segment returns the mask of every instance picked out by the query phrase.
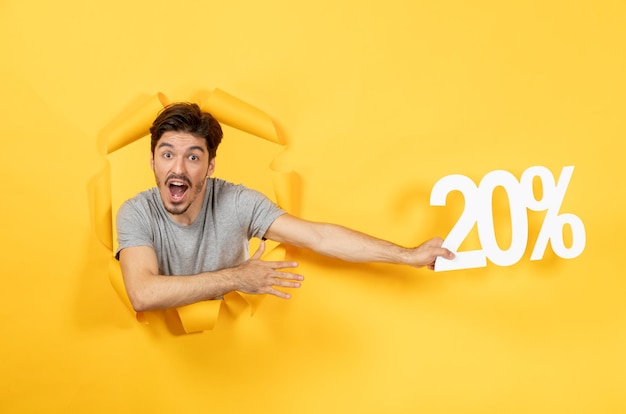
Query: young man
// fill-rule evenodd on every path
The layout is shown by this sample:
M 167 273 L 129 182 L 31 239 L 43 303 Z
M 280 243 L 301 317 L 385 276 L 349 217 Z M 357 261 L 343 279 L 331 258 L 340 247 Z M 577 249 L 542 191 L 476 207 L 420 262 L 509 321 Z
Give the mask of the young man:
M 453 253 L 441 247 L 442 239 L 434 238 L 415 248 L 407 248 L 337 225 L 307 221 L 287 214 L 259 192 L 212 177 L 215 167 L 216 150 L 222 140 L 222 131 L 218 121 L 194 104 L 178 103 L 164 108 L 151 127 L 151 163 L 156 179 L 156 187 L 141 193 L 124 203 L 118 212 L 117 221 L 119 247 L 117 252 L 129 297 L 136 312 L 181 306 L 200 301 L 214 299 L 234 290 L 252 294 L 271 294 L 285 299 L 291 296 L 279 289 L 300 287 L 303 276 L 282 270 L 297 267 L 295 262 L 272 262 L 259 259 L 264 250 L 263 242 L 252 257 L 248 257 L 248 244 L 251 237 L 264 238 L 312 250 L 321 254 L 353 262 L 381 262 L 433 268 L 436 257 L 453 258 Z

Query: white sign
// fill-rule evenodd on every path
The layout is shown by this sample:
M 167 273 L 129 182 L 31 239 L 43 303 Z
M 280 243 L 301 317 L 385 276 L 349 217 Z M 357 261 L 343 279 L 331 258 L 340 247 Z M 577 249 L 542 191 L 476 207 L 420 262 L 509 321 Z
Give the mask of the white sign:
M 542 260 L 549 240 L 553 250 L 561 258 L 569 259 L 577 257 L 585 249 L 586 237 L 584 225 L 580 218 L 572 214 L 558 214 L 574 170 L 574 166 L 563 167 L 557 184 L 549 169 L 542 166 L 533 166 L 524 171 L 519 182 L 511 172 L 500 170 L 492 171 L 485 175 L 478 186 L 468 177 L 456 174 L 443 177 L 434 184 L 431 194 L 430 206 L 445 206 L 447 195 L 455 190 L 461 192 L 465 200 L 465 208 L 444 241 L 443 246 L 455 252 L 457 256 L 452 260 L 438 258 L 435 264 L 435 271 L 441 271 L 485 267 L 488 259 L 495 264 L 501 266 L 510 266 L 516 264 L 525 253 L 528 242 L 528 218 L 527 209 L 535 211 L 547 211 L 531 255 L 531 260 Z M 509 199 L 512 229 L 512 244 L 504 251 L 497 244 L 494 227 L 492 201 L 494 189 L 501 186 L 506 192 Z M 456 251 L 473 228 L 476 223 L 482 250 Z M 566 224 L 570 226 L 572 234 L 572 246 L 566 247 L 563 238 L 563 229 Z M 543 189 L 541 199 L 536 199 L 533 189 L 533 181 L 536 177 L 540 179 Z

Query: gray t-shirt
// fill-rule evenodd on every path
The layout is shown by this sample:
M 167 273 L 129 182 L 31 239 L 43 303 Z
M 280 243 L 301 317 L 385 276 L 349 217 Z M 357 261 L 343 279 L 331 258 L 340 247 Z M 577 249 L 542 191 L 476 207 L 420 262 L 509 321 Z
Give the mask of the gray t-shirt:
M 207 189 L 201 212 L 192 224 L 188 226 L 180 225 L 171 219 L 164 207 L 157 188 L 142 192 L 124 203 L 120 208 L 117 215 L 118 248 L 116 255 L 124 248 L 136 246 L 148 246 L 153 248 L 157 255 L 160 275 L 189 275 L 236 266 L 249 258 L 248 243 L 252 237 L 262 238 L 270 225 L 284 212 L 265 196 L 259 192 L 215 178 L 208 178 Z

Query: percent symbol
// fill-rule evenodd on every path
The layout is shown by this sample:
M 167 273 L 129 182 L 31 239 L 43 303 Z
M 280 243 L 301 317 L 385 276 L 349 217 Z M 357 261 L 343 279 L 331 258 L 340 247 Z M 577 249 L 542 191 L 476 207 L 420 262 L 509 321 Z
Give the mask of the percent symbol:
M 527 197 L 525 206 L 534 211 L 547 211 L 539 233 L 530 260 L 542 260 L 549 240 L 553 250 L 561 258 L 569 259 L 579 256 L 585 248 L 586 242 L 586 233 L 582 220 L 574 214 L 567 213 L 559 214 L 563 200 L 574 170 L 573 166 L 564 166 L 556 184 L 553 176 L 547 168 L 540 166 L 535 166 L 527 169 L 523 174 L 520 181 L 523 192 Z M 563 231 L 565 225 L 569 225 L 572 233 L 572 245 L 568 248 L 564 244 Z M 533 183 L 536 176 L 540 179 L 542 187 L 542 196 L 538 201 L 535 197 Z
M 577 257 L 585 249 L 586 237 L 584 225 L 580 218 L 572 214 L 558 214 L 562 204 L 574 170 L 573 166 L 563 167 L 557 183 L 549 169 L 542 166 L 533 166 L 524 171 L 520 180 L 508 171 L 500 170 L 490 171 L 477 185 L 468 177 L 456 174 L 441 178 L 432 188 L 430 204 L 434 206 L 445 206 L 448 194 L 453 191 L 461 192 L 465 200 L 465 208 L 442 245 L 457 253 L 455 259 L 449 260 L 440 257 L 436 261 L 434 270 L 438 271 L 485 267 L 488 259 L 493 263 L 500 266 L 509 266 L 518 262 L 525 253 L 528 242 L 528 209 L 535 211 L 546 211 L 545 216 L 531 255 L 531 260 L 539 260 L 543 259 L 549 241 L 555 254 L 566 259 Z M 499 246 L 495 232 L 493 213 L 493 194 L 497 187 L 503 188 L 508 195 L 512 229 L 511 245 L 504 249 Z M 481 249 L 457 251 L 475 224 L 477 228 Z M 567 224 L 571 228 L 572 242 L 570 247 L 565 246 L 563 231 Z M 540 180 L 542 188 L 542 197 L 536 198 L 533 185 L 536 178 Z

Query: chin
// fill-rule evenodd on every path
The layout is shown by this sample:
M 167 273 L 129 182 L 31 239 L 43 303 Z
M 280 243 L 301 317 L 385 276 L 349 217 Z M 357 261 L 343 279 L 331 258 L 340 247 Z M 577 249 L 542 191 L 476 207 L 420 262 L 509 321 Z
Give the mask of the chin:
M 169 207 L 167 204 L 165 207 L 167 211 L 171 214 L 175 215 L 179 215 L 183 214 L 187 211 L 190 206 L 191 205 L 176 205 L 172 206 L 170 203 Z

